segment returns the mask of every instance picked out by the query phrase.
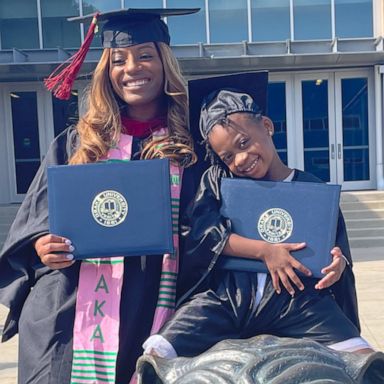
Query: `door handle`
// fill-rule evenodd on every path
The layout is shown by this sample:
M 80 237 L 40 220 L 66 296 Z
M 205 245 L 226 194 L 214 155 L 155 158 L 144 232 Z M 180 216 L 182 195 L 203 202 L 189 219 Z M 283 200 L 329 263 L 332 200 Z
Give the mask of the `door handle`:
M 336 145 L 338 146 L 338 159 L 341 159 L 342 158 L 341 145 L 341 144 Z
M 331 159 L 335 159 L 335 145 L 333 144 L 331 144 Z

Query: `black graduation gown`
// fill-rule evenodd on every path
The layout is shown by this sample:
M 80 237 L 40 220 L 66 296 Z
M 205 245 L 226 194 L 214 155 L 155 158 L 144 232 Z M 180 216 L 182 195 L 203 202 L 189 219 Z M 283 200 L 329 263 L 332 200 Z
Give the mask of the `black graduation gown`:
M 0 256 L 0 302 L 10 310 L 3 332 L 3 342 L 19 332 L 19 352 L 18 381 L 23 384 L 66 384 L 70 382 L 70 376 L 72 360 L 72 344 L 76 297 L 80 263 L 75 263 L 71 267 L 54 271 L 43 265 L 32 246 L 33 240 L 48 232 L 47 188 L 46 169 L 48 165 L 66 164 L 76 145 L 77 139 L 76 130 L 71 127 L 58 136 L 52 144 L 31 185 L 11 227 Z M 149 335 L 157 300 L 162 256 L 147 257 L 144 268 L 140 257 L 126 258 L 120 312 L 120 346 L 117 364 L 116 383 L 127 383 L 134 370 L 136 361 L 142 352 L 142 344 Z M 186 191 L 182 197 L 181 210 L 194 193 L 193 179 L 183 177 L 183 183 L 187 178 Z M 139 145 L 138 139 L 134 139 L 134 147 Z M 192 175 L 191 171 L 186 171 L 183 176 Z
M 223 249 L 231 231 L 231 222 L 220 214 L 220 181 L 222 177 L 230 177 L 230 174 L 219 165 L 212 165 L 203 175 L 195 199 L 188 208 L 182 224 L 182 233 L 185 252 L 183 261 L 185 265 L 189 263 L 188 267 L 184 267 L 182 272 L 188 271 L 188 275 L 180 274 L 179 278 L 188 286 L 192 286 L 179 300 L 178 305 L 182 304 L 192 293 L 208 289 L 208 277 Z M 352 269 L 352 259 L 343 215 L 340 210 L 337 228 L 336 243 L 349 262 L 338 282 L 331 287 L 337 302 L 347 316 L 360 331 L 360 327 L 357 306 L 357 300 L 354 275 Z M 318 178 L 307 172 L 295 170 L 293 181 L 308 182 L 322 182 Z

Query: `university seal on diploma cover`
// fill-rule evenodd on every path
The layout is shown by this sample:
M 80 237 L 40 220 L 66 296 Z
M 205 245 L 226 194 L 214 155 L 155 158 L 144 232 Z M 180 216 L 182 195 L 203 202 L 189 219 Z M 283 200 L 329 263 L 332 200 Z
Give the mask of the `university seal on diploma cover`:
M 93 217 L 98 224 L 108 227 L 112 227 L 121 224 L 125 219 L 127 215 L 128 211 L 128 204 L 126 200 L 123 195 L 116 191 L 111 190 L 107 190 L 100 193 L 93 199 L 91 208 Z
M 271 208 L 261 214 L 257 224 L 257 229 L 262 239 L 268 242 L 273 243 L 278 243 L 283 242 L 291 236 L 293 228 L 293 221 L 291 215 L 285 210 L 281 208 Z

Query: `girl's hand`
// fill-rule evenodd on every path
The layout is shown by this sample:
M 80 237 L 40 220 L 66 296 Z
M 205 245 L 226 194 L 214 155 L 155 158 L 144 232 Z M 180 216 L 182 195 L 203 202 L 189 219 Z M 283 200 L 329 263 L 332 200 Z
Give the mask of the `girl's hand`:
M 278 294 L 281 292 L 280 281 L 290 294 L 293 296 L 295 292 L 294 288 L 292 286 L 291 282 L 300 290 L 304 290 L 304 285 L 296 273 L 295 269 L 307 276 L 311 276 L 312 272 L 290 254 L 290 252 L 302 249 L 307 245 L 304 243 L 291 243 L 269 244 L 267 245 L 263 259 L 271 275 L 272 281 L 274 288 Z
M 322 273 L 327 275 L 321 279 L 315 286 L 316 289 L 321 289 L 328 288 L 339 280 L 346 266 L 346 262 L 342 255 L 342 253 L 339 247 L 334 247 L 331 251 L 332 256 L 333 254 L 333 259 L 332 263 L 328 266 L 322 269 Z
M 65 268 L 71 266 L 74 262 L 72 253 L 74 248 L 71 244 L 70 240 L 63 237 L 51 234 L 47 234 L 37 239 L 38 240 L 34 243 L 34 247 L 43 264 L 47 266 L 52 269 L 60 269 Z

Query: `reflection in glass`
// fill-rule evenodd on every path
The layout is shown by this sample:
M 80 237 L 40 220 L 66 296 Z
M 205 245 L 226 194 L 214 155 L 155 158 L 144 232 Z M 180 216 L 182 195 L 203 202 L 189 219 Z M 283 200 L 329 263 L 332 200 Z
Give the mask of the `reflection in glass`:
M 303 121 L 304 153 L 304 170 L 312 173 L 324 181 L 330 181 L 329 146 L 329 133 L 328 110 L 328 80 L 310 80 L 302 81 L 302 99 Z
M 368 87 L 367 78 L 352 78 L 341 80 L 342 96 L 342 117 L 343 139 L 344 181 L 365 180 L 369 180 L 369 151 L 368 118 Z
M 37 108 L 37 97 L 36 92 L 12 92 L 10 95 L 12 115 L 13 133 L 17 192 L 17 194 L 25 194 L 40 164 L 39 134 Z
M 247 7 L 247 0 L 240 0 L 236 1 L 230 0 L 210 0 L 209 3 L 210 37 L 211 43 L 226 43 L 246 41 L 248 40 L 248 30 Z
M 4 49 L 10 49 L 15 48 L 24 49 L 39 48 L 39 40 L 36 1 L 26 0 L 19 0 L 15 1 L 9 0 L 0 1 L 0 26 L 1 48 Z M 21 33 L 21 31 L 27 31 L 27 33 Z
M 335 0 L 335 9 L 336 37 L 344 38 L 373 37 L 373 7 L 372 0 Z
M 252 41 L 281 41 L 290 38 L 290 0 L 276 0 L 272 1 L 268 0 L 251 0 L 252 22 Z
M 163 0 L 144 0 L 146 1 L 140 0 L 124 0 L 124 8 L 163 8 Z M 195 6 L 189 4 L 191 2 L 189 1 L 188 1 L 188 5 L 185 6 L 186 8 L 193 7 Z M 178 5 L 174 7 L 176 8 L 185 7 L 180 5 L 180 1 L 178 1 Z M 167 8 L 171 8 L 174 6 L 169 5 L 169 1 L 167 1 Z
M 205 43 L 206 41 L 206 31 L 205 8 L 205 0 L 194 0 L 192 1 L 188 1 L 188 7 L 193 8 L 200 8 L 200 11 L 194 14 L 176 17 L 176 16 L 167 18 L 167 23 L 170 31 L 171 39 L 171 45 L 178 44 L 195 44 L 200 42 Z M 180 0 L 167 0 L 167 7 L 172 8 L 176 8 L 180 6 Z
M 330 39 L 332 37 L 331 22 L 331 0 L 295 0 L 293 8 L 294 16 L 294 40 Z
M 82 0 L 83 4 L 83 14 L 85 15 L 95 13 L 96 11 L 103 12 L 111 11 L 119 9 L 121 9 L 121 0 L 107 0 L 109 1 L 101 0 Z
M 43 40 L 43 44 L 45 48 L 61 47 L 66 48 L 72 48 L 80 46 L 80 24 L 66 21 L 68 17 L 79 16 L 79 5 L 78 1 L 70 0 L 40 0 L 42 17 Z
M 285 164 L 288 164 L 287 153 L 287 133 L 286 110 L 286 97 L 285 82 L 277 82 L 275 83 L 268 83 L 268 98 L 267 103 L 268 107 L 267 116 L 273 121 L 274 125 L 274 130 L 273 141 L 279 155 L 282 160 Z
M 101 0 L 83 0 L 83 15 L 93 14 L 97 12 L 97 11 L 101 12 L 105 12 L 110 11 L 121 9 L 121 0 L 107 0 L 109 1 Z M 100 27 L 99 31 L 94 37 L 91 44 L 91 47 L 101 47 Z M 85 37 L 90 25 L 90 21 L 84 24 L 84 35 Z
M 79 114 L 78 109 L 78 91 L 74 89 L 71 93 L 70 100 L 61 100 L 53 96 L 52 97 L 53 116 L 54 124 L 54 132 L 55 136 L 56 136 L 69 126 L 77 123 Z

